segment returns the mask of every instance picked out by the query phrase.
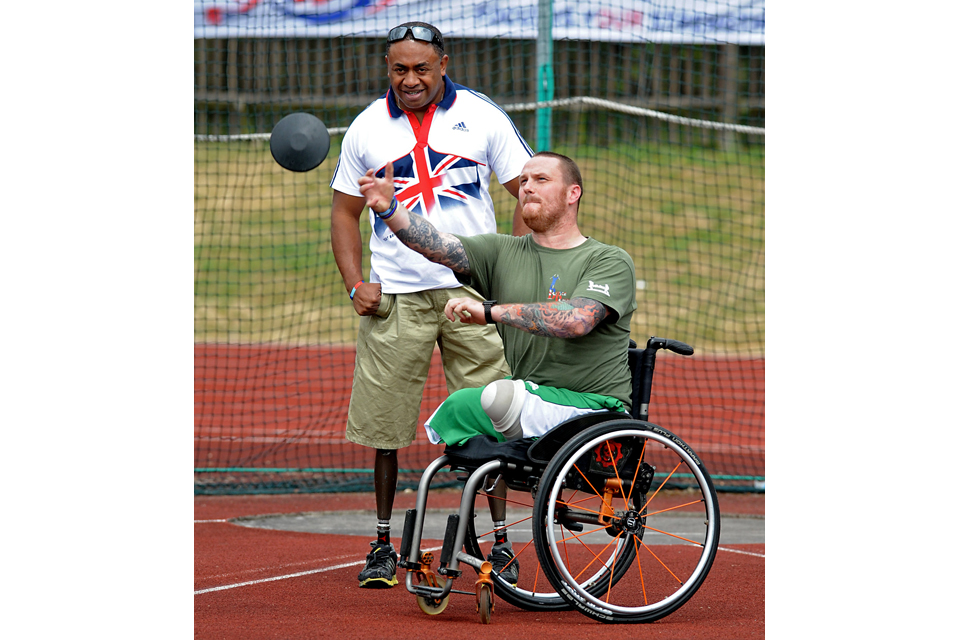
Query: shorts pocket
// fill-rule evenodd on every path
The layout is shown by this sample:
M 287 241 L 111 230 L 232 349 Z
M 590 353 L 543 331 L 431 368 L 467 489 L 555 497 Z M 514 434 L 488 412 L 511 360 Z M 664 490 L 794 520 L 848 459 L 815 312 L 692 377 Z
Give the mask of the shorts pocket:
M 382 293 L 378 308 L 374 315 L 381 318 L 387 318 L 392 311 L 395 304 L 395 294 L 388 294 Z

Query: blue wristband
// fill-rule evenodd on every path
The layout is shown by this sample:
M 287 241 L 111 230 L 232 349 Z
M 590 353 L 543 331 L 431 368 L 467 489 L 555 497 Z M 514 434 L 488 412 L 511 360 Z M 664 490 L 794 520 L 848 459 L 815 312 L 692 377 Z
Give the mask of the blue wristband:
M 399 205 L 398 201 L 395 196 L 392 201 L 391 205 L 388 209 L 383 212 L 378 212 L 374 210 L 375 215 L 381 219 L 381 220 L 385 220 L 391 217 L 396 211 Z
M 349 296 L 351 300 L 353 299 L 356 292 L 360 285 L 364 283 L 366 281 L 361 280 L 357 283 L 356 283 L 350 292 Z

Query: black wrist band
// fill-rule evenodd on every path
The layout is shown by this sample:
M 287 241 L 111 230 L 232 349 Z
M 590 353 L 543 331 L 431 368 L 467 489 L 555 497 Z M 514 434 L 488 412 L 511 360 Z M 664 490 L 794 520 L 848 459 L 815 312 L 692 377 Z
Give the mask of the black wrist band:
M 497 304 L 497 300 L 485 300 L 483 303 L 485 320 L 487 324 L 491 325 L 495 322 L 492 316 L 492 307 Z

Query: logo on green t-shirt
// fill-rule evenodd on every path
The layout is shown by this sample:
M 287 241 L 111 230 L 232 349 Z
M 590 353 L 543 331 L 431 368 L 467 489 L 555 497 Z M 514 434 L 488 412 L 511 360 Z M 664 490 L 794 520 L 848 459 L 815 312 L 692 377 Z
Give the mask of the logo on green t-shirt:
M 556 285 L 559 275 L 555 274 L 552 278 L 550 287 L 548 291 L 547 296 L 548 300 L 555 301 L 562 300 L 566 293 L 561 291 L 556 291 Z
M 603 285 L 595 284 L 592 280 L 588 280 L 588 286 L 587 291 L 603 293 L 605 295 L 609 297 L 610 295 L 610 288 L 609 284 Z

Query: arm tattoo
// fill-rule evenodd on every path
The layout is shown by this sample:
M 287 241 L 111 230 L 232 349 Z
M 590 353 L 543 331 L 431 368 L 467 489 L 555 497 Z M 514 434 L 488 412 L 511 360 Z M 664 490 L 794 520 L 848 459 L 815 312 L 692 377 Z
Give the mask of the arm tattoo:
M 607 309 L 601 302 L 591 299 L 579 297 L 570 300 L 546 303 L 510 304 L 500 305 L 502 309 L 500 322 L 539 336 L 565 338 L 582 337 L 594 329 L 607 316 Z
M 447 267 L 456 273 L 464 275 L 470 275 L 469 262 L 462 244 L 456 237 L 450 234 L 440 232 L 428 221 L 423 216 L 410 213 L 409 217 L 410 223 L 408 227 L 396 232 L 396 236 L 406 245 L 412 249 L 419 252 L 428 259 Z

